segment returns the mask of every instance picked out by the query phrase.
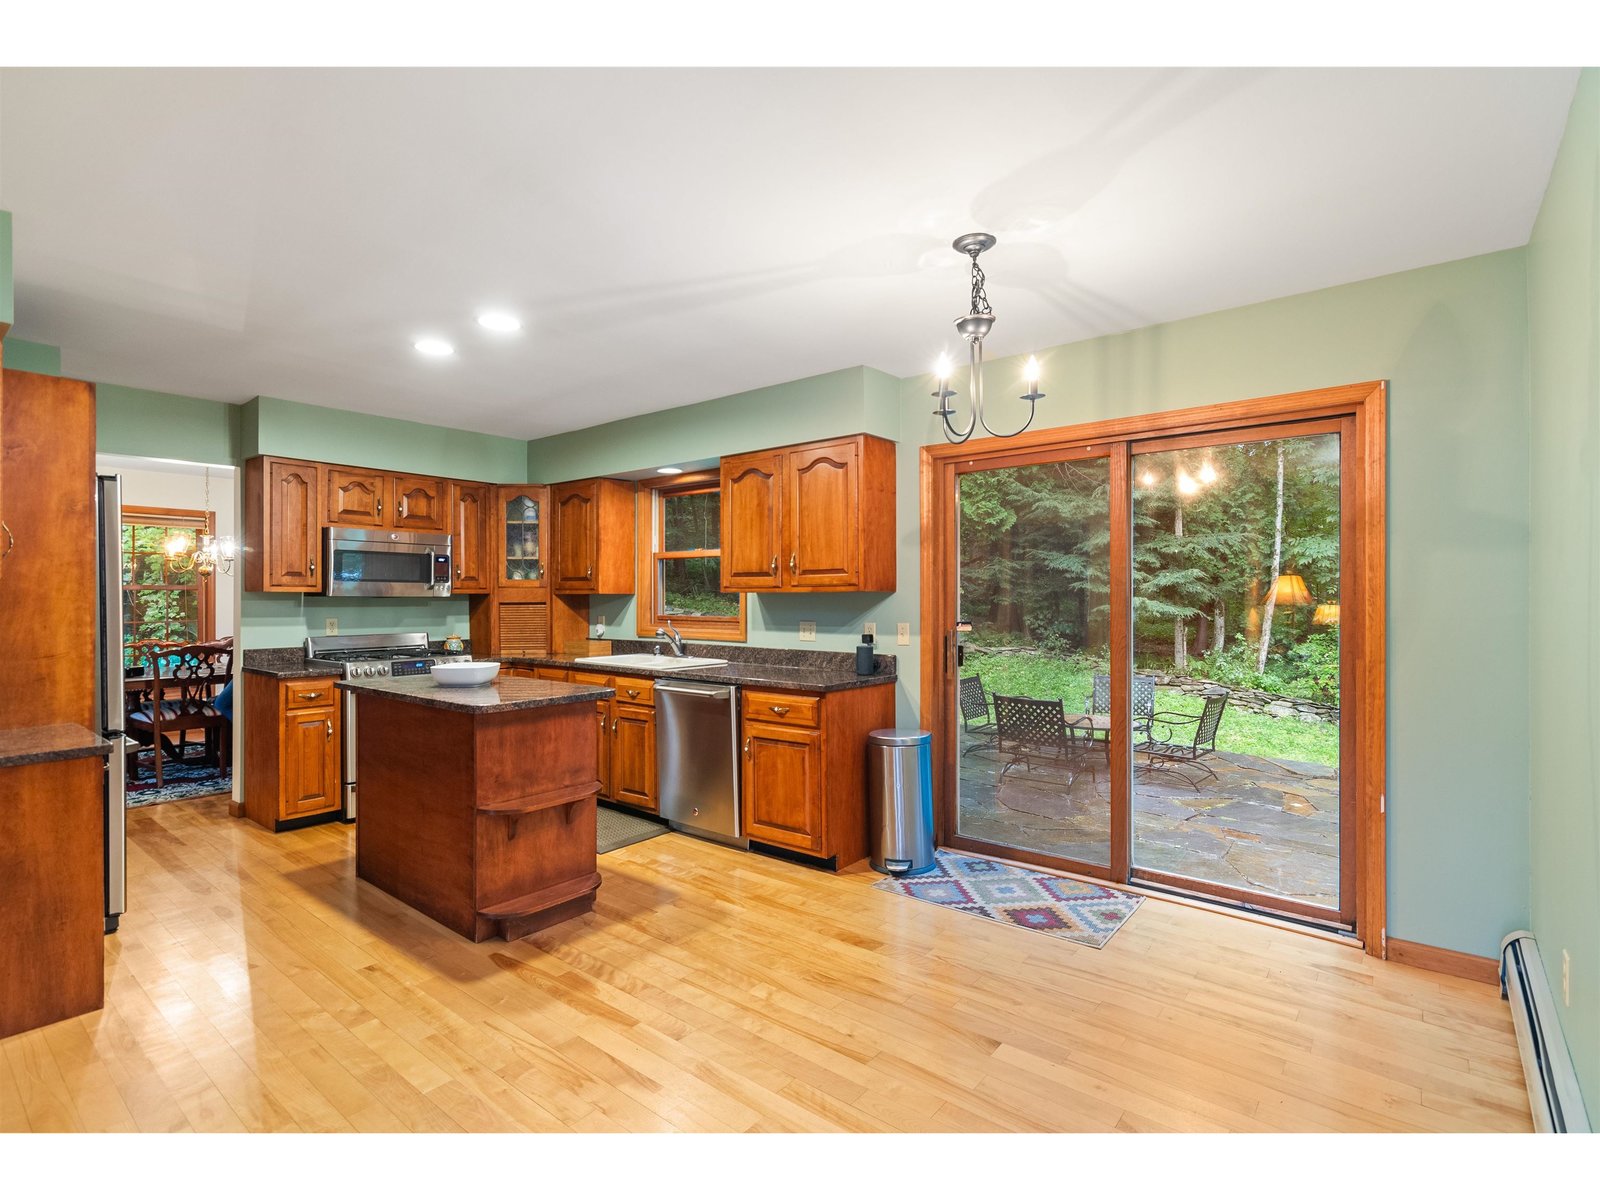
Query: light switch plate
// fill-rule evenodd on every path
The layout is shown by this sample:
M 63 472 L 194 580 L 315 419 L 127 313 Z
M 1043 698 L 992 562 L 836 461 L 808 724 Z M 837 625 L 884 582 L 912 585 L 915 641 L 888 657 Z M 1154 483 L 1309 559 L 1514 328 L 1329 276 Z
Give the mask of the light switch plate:
M 800 621 L 799 626 L 798 641 L 816 641 L 816 623 L 813 621 Z
M 864 622 L 863 633 L 876 639 L 877 629 L 876 622 Z
M 897 626 L 897 644 L 902 645 L 910 645 L 910 624 L 907 622 L 900 622 Z
M 337 618 L 330 617 L 325 619 L 325 635 L 338 635 L 338 622 Z

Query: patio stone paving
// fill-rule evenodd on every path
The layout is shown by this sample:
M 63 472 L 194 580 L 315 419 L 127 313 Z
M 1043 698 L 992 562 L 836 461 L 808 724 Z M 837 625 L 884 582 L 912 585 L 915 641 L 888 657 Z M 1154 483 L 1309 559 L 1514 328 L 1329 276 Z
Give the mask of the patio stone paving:
M 1338 907 L 1339 785 L 1337 768 L 1220 752 L 1207 759 L 1220 778 L 1200 781 L 1197 790 L 1166 772 L 1136 772 L 1134 794 L 1134 862 L 1142 868 L 1319 905 Z M 1104 765 L 1072 777 L 1058 768 L 1015 768 L 1001 776 L 990 742 L 963 737 L 961 768 L 960 830 L 966 835 L 1000 845 L 1020 847 L 1102 865 L 1109 864 L 1109 774 Z

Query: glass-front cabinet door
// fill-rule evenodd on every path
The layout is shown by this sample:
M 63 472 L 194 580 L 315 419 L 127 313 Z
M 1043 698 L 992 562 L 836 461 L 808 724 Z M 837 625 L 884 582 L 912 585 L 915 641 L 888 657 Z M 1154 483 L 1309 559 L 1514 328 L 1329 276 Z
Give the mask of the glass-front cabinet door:
M 503 587 L 546 588 L 547 528 L 545 521 L 548 491 L 545 487 L 500 487 L 498 513 L 498 547 L 497 551 L 499 584 Z

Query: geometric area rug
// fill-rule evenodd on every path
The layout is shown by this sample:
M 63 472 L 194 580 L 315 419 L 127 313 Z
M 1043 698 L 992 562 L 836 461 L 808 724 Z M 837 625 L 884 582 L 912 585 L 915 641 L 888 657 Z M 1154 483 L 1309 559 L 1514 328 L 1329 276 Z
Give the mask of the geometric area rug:
M 163 786 L 156 787 L 153 772 L 147 768 L 141 771 L 141 778 L 128 784 L 126 802 L 128 809 L 231 792 L 233 779 L 227 774 L 219 776 L 215 767 L 196 763 L 163 763 Z M 119 759 L 115 765 L 122 766 Z
M 937 867 L 916 876 L 889 877 L 873 885 L 876 889 L 901 893 L 914 899 L 1092 947 L 1102 948 L 1139 906 L 1143 897 L 1115 889 L 940 850 L 936 851 Z

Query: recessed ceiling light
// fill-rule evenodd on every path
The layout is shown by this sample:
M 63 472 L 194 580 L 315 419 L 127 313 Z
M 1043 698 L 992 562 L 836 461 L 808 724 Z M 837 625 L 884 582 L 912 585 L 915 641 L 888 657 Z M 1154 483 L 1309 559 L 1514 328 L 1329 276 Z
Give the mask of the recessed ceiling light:
M 657 474 L 670 475 L 675 475 L 684 473 L 682 468 L 672 467 L 662 467 L 657 469 Z
M 480 326 L 494 332 L 508 333 L 519 331 L 522 326 L 520 319 L 514 315 L 503 311 L 485 311 L 478 315 L 477 320 Z
M 413 346 L 418 352 L 426 356 L 439 358 L 452 356 L 455 352 L 452 344 L 440 338 L 434 337 L 424 337 L 416 339 Z

